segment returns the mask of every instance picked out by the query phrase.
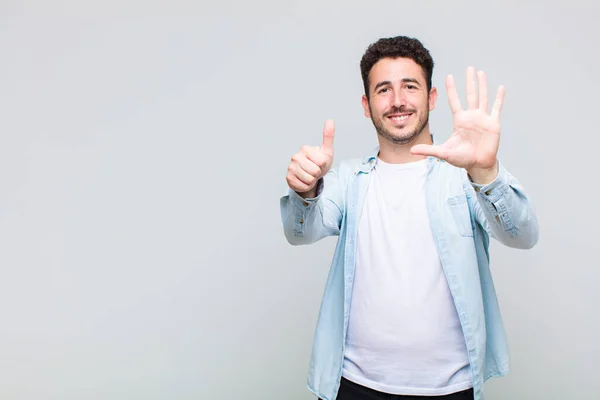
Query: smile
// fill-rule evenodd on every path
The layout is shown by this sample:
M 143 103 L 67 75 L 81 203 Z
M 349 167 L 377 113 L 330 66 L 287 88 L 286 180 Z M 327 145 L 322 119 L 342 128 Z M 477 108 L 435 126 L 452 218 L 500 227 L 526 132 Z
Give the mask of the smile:
M 400 122 L 404 121 L 409 118 L 412 114 L 404 114 L 398 115 L 400 114 L 395 114 L 388 117 L 388 118 L 395 122 Z

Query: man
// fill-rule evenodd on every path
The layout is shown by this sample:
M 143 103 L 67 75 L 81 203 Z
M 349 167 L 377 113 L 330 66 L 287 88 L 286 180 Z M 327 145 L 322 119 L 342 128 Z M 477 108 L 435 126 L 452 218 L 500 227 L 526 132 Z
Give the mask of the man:
M 326 121 L 321 147 L 304 147 L 292 157 L 287 173 L 288 193 L 279 201 L 285 234 L 291 245 L 308 244 L 330 235 L 339 236 L 319 314 L 309 371 L 308 388 L 323 400 L 360 400 L 422 398 L 459 399 L 483 399 L 482 385 L 489 377 L 505 375 L 509 369 L 507 343 L 489 266 L 489 237 L 513 248 L 531 248 L 538 240 L 537 219 L 522 186 L 497 159 L 500 136 L 500 113 L 504 97 L 504 88 L 500 87 L 489 112 L 486 75 L 468 67 L 466 85 L 466 108 L 462 108 L 452 75 L 445 82 L 453 116 L 452 136 L 442 145 L 434 144 L 429 128 L 428 115 L 434 108 L 438 93 L 431 83 L 434 62 L 419 40 L 407 37 L 384 38 L 369 46 L 360 63 L 365 92 L 362 101 L 365 116 L 372 119 L 380 145 L 363 159 L 345 161 L 332 170 L 334 131 L 333 121 Z

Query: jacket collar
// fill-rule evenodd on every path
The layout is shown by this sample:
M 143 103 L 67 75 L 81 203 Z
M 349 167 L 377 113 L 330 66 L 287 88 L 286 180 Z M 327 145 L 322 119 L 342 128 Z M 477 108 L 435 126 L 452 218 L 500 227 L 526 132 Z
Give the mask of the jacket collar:
M 355 173 L 361 172 L 365 173 L 369 173 L 376 165 L 380 147 L 376 146 L 371 150 L 362 158 L 361 163 L 357 167 Z M 434 145 L 437 144 L 433 134 L 431 134 L 431 138 Z M 436 160 L 436 157 L 429 156 L 428 158 L 430 162 Z

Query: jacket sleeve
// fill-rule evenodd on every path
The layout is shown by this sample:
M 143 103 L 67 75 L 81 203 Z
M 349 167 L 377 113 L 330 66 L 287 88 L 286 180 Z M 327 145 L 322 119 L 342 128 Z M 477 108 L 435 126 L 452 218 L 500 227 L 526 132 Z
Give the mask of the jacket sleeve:
M 470 192 L 468 197 L 471 209 L 475 219 L 486 231 L 489 235 L 508 247 L 524 249 L 530 249 L 538 242 L 539 233 L 538 220 L 532 204 L 519 181 L 513 176 L 499 162 L 498 175 L 494 181 L 485 185 L 476 184 L 467 177 L 464 189 Z
M 344 209 L 344 196 L 345 190 L 342 186 L 338 169 L 332 169 L 317 183 L 317 194 L 316 198 L 305 199 L 292 190 L 288 188 L 284 196 L 280 197 L 280 209 L 284 234 L 290 244 L 295 245 L 311 244 L 327 236 L 339 235 Z

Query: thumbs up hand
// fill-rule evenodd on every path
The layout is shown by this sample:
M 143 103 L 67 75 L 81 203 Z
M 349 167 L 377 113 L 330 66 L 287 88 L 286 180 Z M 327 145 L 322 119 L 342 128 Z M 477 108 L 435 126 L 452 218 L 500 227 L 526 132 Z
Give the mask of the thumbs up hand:
M 309 198 L 316 197 L 316 185 L 320 178 L 326 175 L 330 168 L 333 162 L 334 151 L 333 146 L 335 130 L 334 121 L 328 120 L 325 124 L 323 135 L 323 141 L 321 145 L 317 147 L 309 146 L 303 146 L 300 151 L 293 155 L 287 171 L 286 179 L 289 187 L 305 198 Z

